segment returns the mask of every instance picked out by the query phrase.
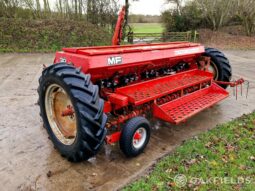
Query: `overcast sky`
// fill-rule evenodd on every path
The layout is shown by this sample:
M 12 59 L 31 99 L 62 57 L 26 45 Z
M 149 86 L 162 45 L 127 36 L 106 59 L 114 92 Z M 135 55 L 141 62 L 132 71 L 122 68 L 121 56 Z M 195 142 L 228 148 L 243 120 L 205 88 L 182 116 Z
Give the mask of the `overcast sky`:
M 130 9 L 132 14 L 137 14 L 154 15 L 160 15 L 162 11 L 166 10 L 166 9 L 170 6 L 165 4 L 165 0 L 139 0 L 138 2 L 134 2 L 130 1 L 131 6 Z M 122 4 L 124 4 L 125 0 L 121 0 Z
M 169 8 L 169 5 L 165 4 L 166 0 L 139 0 L 138 2 L 134 2 L 131 0 L 130 1 L 131 6 L 130 8 L 131 14 L 136 14 L 153 15 L 161 15 L 161 12 Z M 56 0 L 49 0 L 51 6 L 55 6 L 55 4 Z M 123 5 L 125 4 L 125 0 L 119 0 L 119 3 Z M 43 5 L 43 0 L 41 0 L 40 1 Z

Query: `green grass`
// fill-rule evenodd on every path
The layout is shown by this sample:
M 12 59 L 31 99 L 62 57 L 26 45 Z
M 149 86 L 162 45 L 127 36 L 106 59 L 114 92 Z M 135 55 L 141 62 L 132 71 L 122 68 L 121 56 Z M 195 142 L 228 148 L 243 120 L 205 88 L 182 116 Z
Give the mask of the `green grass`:
M 182 146 L 178 147 L 174 153 L 161 160 L 155 167 L 151 174 L 139 180 L 124 188 L 124 191 L 130 191 L 142 190 L 146 191 L 155 190 L 199 190 L 203 191 L 212 190 L 228 191 L 233 190 L 245 190 L 249 191 L 254 190 L 255 186 L 255 113 L 243 116 L 231 122 L 218 126 L 214 129 L 190 140 L 184 143 Z M 176 183 L 175 179 L 176 175 L 185 175 L 187 178 L 187 184 L 182 187 Z
M 134 33 L 162 33 L 164 29 L 162 24 L 160 23 L 132 23 L 131 25 L 132 29 L 133 27 Z

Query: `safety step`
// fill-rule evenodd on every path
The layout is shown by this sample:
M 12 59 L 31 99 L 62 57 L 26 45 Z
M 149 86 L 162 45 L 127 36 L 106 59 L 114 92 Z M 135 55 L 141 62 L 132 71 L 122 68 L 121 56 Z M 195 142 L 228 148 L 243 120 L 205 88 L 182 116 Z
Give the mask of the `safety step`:
M 133 105 L 138 105 L 154 100 L 175 92 L 182 91 L 186 88 L 194 86 L 193 87 L 197 85 L 200 90 L 204 84 L 211 85 L 213 79 L 213 75 L 211 73 L 203 71 L 196 69 L 184 72 L 164 77 L 158 78 L 152 80 L 146 81 L 132 85 L 127 86 L 117 89 L 115 92 L 122 95 L 128 97 L 130 103 L 135 104 Z
M 166 103 L 162 105 L 158 105 L 154 102 L 153 110 L 154 116 L 158 118 L 174 124 L 178 124 L 187 120 L 187 119 L 213 105 L 228 97 L 229 93 L 213 82 L 211 86 L 195 92 L 182 97 L 170 102 Z

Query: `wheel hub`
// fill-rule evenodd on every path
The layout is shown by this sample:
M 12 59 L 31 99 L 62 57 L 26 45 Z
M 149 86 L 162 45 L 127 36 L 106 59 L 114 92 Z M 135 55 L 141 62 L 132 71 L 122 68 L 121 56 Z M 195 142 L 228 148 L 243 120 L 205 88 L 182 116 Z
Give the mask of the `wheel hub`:
M 208 71 L 212 73 L 213 73 L 214 77 L 214 80 L 217 80 L 219 77 L 219 72 L 217 67 L 215 63 L 211 60 L 210 64 L 208 68 Z
M 142 127 L 138 129 L 137 130 L 134 135 L 133 138 L 133 144 L 134 148 L 139 149 L 142 147 L 143 147 L 144 144 L 146 140 L 147 134 L 146 129 L 143 127 Z
M 71 101 L 69 97 L 63 88 L 56 84 L 52 84 L 47 88 L 45 96 L 45 107 L 47 116 L 49 123 L 50 126 L 53 132 L 58 139 L 60 141 L 64 144 L 66 145 L 70 145 L 74 143 L 76 136 L 77 132 L 76 117 Z

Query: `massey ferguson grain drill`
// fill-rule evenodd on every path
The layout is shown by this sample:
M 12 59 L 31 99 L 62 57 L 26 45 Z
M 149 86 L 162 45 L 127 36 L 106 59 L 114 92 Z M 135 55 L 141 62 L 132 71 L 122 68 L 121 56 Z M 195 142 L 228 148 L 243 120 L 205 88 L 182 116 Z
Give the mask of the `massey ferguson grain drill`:
M 104 142 L 111 144 L 119 142 L 120 148 L 127 157 L 133 157 L 142 153 L 149 141 L 151 130 L 149 119 L 157 118 L 173 124 L 179 124 L 198 113 L 228 97 L 229 93 L 225 90 L 229 85 L 236 86 L 243 83 L 242 79 L 234 82 L 230 81 L 232 76 L 230 63 L 223 53 L 213 48 L 205 48 L 200 43 L 180 42 L 153 44 L 145 44 L 118 46 L 122 37 L 122 32 L 125 15 L 125 8 L 123 8 L 119 15 L 112 46 L 69 48 L 63 48 L 63 51 L 56 53 L 54 64 L 44 69 L 40 78 L 38 91 L 41 114 L 44 124 L 54 145 L 61 154 L 69 160 L 75 162 L 86 160 L 96 155 Z

